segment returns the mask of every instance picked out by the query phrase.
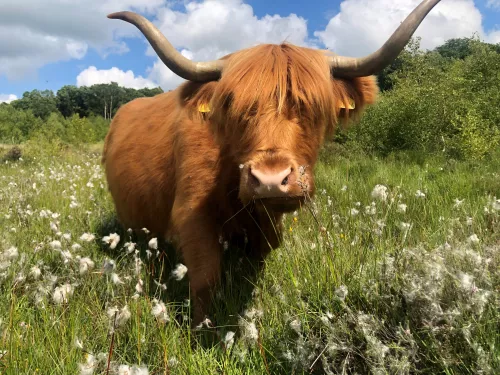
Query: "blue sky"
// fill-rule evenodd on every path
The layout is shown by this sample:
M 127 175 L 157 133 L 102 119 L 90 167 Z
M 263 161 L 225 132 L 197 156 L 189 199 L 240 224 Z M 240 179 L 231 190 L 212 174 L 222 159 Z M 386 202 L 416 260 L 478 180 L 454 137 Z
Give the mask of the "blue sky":
M 291 2 L 283 0 L 263 1 L 219 0 L 197 1 L 198 6 L 188 1 L 140 0 L 74 0 L 74 5 L 61 0 L 17 0 L 15 4 L 0 4 L 0 46 L 0 101 L 13 95 L 21 97 L 24 91 L 50 89 L 56 92 L 62 85 L 86 85 L 114 80 L 125 86 L 140 87 L 161 85 L 165 89 L 173 88 L 182 81 L 162 65 L 133 26 L 117 20 L 106 20 L 105 13 L 128 9 L 144 14 L 157 25 L 172 43 L 188 57 L 196 60 L 212 58 L 260 42 L 278 42 L 286 39 L 296 44 L 333 49 L 340 53 L 354 56 L 376 50 L 419 1 L 415 0 L 316 0 Z M 484 41 L 500 43 L 500 0 L 442 0 L 417 31 L 424 47 L 430 48 L 451 37 L 470 36 L 476 31 Z

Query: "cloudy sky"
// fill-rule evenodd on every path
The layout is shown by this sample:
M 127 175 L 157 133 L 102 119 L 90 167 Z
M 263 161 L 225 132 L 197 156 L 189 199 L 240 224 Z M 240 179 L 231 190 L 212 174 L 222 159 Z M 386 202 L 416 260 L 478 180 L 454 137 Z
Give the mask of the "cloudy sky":
M 300 45 L 331 49 L 340 54 L 352 56 L 367 54 L 380 47 L 386 39 L 421 0 L 230 0 L 203 0 L 193 1 L 171 0 L 0 0 L 0 101 L 10 101 L 33 89 L 50 89 L 54 91 L 67 84 L 80 86 L 114 81 L 124 86 L 136 88 L 161 86 L 165 90 L 173 88 L 182 81 L 160 62 L 147 42 L 134 26 L 119 20 L 106 19 L 108 13 L 123 10 L 132 10 L 142 14 L 155 23 L 176 48 L 189 58 L 195 60 L 213 59 L 236 50 L 260 43 L 278 43 L 285 41 Z M 443 0 L 432 11 L 415 34 L 421 36 L 423 48 L 432 48 L 453 37 L 469 37 L 476 34 L 486 42 L 500 43 L 500 0 Z

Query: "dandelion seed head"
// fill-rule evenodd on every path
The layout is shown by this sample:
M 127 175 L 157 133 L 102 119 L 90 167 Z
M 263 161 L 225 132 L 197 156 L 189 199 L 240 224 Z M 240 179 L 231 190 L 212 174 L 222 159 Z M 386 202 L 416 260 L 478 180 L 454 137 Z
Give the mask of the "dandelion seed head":
M 79 259 L 79 269 L 80 275 L 82 275 L 93 269 L 95 265 L 93 261 L 89 258 L 88 257 L 84 257 L 84 258 Z
M 39 279 L 41 275 L 41 271 L 39 267 L 35 265 L 36 266 L 31 267 L 30 271 L 30 275 L 34 280 L 38 280 Z
M 188 269 L 187 268 L 186 266 L 180 263 L 176 265 L 176 267 L 172 272 L 172 276 L 178 281 L 182 280 L 186 274 Z
M 102 239 L 103 243 L 108 244 L 110 248 L 111 249 L 115 249 L 118 244 L 120 240 L 120 236 L 116 233 L 113 233 L 108 236 L 104 236 Z
M 74 290 L 73 286 L 67 283 L 55 288 L 52 295 L 52 298 L 55 303 L 59 305 L 66 303 L 68 303 L 69 299 L 73 294 Z
M 371 195 L 372 197 L 373 198 L 381 201 L 384 202 L 387 200 L 388 194 L 388 189 L 386 186 L 379 184 L 377 184 L 372 191 Z
M 120 365 L 118 368 L 118 375 L 132 375 L 130 367 L 127 365 Z
M 19 256 L 18 248 L 16 247 L 11 247 L 2 253 L 2 254 L 1 258 L 5 259 L 9 261 L 12 261 L 18 258 Z
M 85 233 L 81 235 L 80 240 L 83 241 L 87 242 L 91 242 L 95 239 L 95 235 L 94 235 L 90 233 Z
M 156 319 L 162 323 L 165 323 L 170 321 L 165 304 L 161 301 L 153 300 L 152 314 Z
M 415 194 L 415 197 L 420 198 L 425 198 L 426 194 L 421 191 L 422 190 L 417 190 Z
M 301 328 L 302 326 L 300 320 L 296 319 L 289 323 L 291 329 L 298 333 L 299 335 L 301 332 Z
M 335 290 L 335 295 L 340 299 L 343 301 L 347 297 L 348 293 L 348 289 L 345 285 L 341 285 L 338 289 Z
M 62 247 L 61 242 L 57 240 L 56 240 L 49 242 L 49 246 L 53 249 L 61 249 Z
M 116 285 L 123 284 L 125 283 L 122 281 L 117 273 L 113 273 L 111 274 L 111 278 L 112 282 Z
M 158 243 L 157 238 L 152 238 L 148 243 L 149 248 L 154 249 L 154 250 L 158 249 Z
M 471 244 L 476 244 L 480 242 L 480 241 L 477 235 L 476 234 L 472 234 L 472 235 L 468 237 L 467 241 Z

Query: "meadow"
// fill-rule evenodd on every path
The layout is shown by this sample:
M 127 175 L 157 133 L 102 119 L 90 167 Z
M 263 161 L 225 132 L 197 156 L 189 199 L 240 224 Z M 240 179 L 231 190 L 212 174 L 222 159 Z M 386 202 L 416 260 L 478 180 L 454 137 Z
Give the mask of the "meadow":
M 317 196 L 301 210 L 285 216 L 284 244 L 270 254 L 263 273 L 255 278 L 241 251 L 220 241 L 225 254 L 224 282 L 214 304 L 213 316 L 217 327 L 191 330 L 188 280 L 182 262 L 170 245 L 158 239 L 137 239 L 117 224 L 100 160 L 101 144 L 64 147 L 48 143 L 28 142 L 22 145 L 22 158 L 2 161 L 0 168 L 0 374 L 413 374 L 489 374 L 500 373 L 500 153 L 479 160 L 459 161 L 446 156 L 396 152 L 382 159 L 336 145 L 326 147 L 316 168 Z

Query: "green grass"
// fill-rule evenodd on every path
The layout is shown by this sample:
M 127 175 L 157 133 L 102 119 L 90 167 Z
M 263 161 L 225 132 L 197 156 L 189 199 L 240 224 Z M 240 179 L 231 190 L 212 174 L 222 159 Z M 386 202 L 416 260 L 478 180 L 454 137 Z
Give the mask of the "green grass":
M 225 278 L 212 315 L 219 326 L 200 336 L 189 329 L 188 279 L 177 281 L 169 275 L 179 261 L 169 246 L 160 242 L 161 257 L 147 258 L 147 241 L 138 242 L 139 255 L 129 254 L 122 247 L 131 238 L 116 225 L 113 206 L 105 185 L 98 146 L 81 150 L 31 146 L 24 147 L 23 160 L 0 165 L 0 374 L 79 374 L 80 365 L 95 358 L 95 370 L 81 373 L 106 374 L 108 354 L 112 348 L 110 373 L 117 373 L 118 365 L 146 366 L 150 374 L 331 374 L 366 373 L 491 374 L 500 372 L 499 305 L 500 277 L 500 200 L 500 157 L 480 162 L 460 162 L 400 154 L 381 160 L 337 150 L 324 155 L 316 170 L 317 198 L 298 213 L 286 215 L 284 244 L 269 256 L 264 273 L 255 279 L 236 248 L 225 250 Z M 108 309 L 115 306 L 120 309 L 127 305 L 130 316 L 123 325 L 113 327 L 114 315 L 108 316 Z M 54 288 L 68 283 L 74 291 L 61 305 L 54 302 Z M 155 298 L 166 303 L 165 323 L 152 314 Z M 114 271 L 123 283 L 114 284 L 111 273 L 102 271 L 106 258 L 117 262 Z M 116 232 L 122 237 L 115 250 L 102 243 L 102 237 Z M 387 187 L 387 201 L 372 198 L 371 194 L 377 183 Z M 80 275 L 81 258 L 90 257 L 96 266 Z M 95 239 L 89 243 L 80 239 L 83 233 L 94 233 Z M 222 345 L 227 332 L 236 332 L 232 342 Z M 41 210 L 49 210 L 57 216 L 41 217 Z M 35 265 L 42 271 L 37 279 L 32 271 Z M 397 211 L 401 203 L 408 205 L 405 213 Z M 138 280 L 143 280 L 142 291 L 137 293 Z M 137 258 L 143 265 L 136 273 Z M 81 244 L 81 249 L 71 248 L 74 243 Z M 415 196 L 419 189 L 426 197 Z M 84 349 L 74 345 L 79 339 Z M 464 200 L 457 207 L 454 199 Z

